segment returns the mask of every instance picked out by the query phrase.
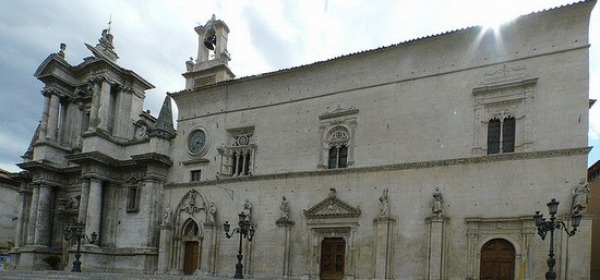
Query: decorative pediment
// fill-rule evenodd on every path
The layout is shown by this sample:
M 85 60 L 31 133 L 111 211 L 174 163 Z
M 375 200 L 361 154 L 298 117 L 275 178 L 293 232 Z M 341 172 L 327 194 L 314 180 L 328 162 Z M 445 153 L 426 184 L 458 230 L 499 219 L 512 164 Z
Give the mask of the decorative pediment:
M 523 65 L 513 67 L 509 67 L 505 64 L 499 69 L 485 73 L 478 87 L 473 88 L 473 95 L 480 97 L 490 98 L 491 97 L 508 97 L 513 96 L 513 98 L 525 98 L 524 93 L 525 92 L 524 88 L 533 86 L 537 83 L 538 79 L 537 77 L 532 77 Z
M 352 218 L 356 218 L 360 216 L 361 212 L 360 207 L 353 207 L 345 202 L 337 198 L 335 189 L 332 187 L 331 192 L 327 198 L 310 208 L 306 210 L 304 210 L 304 214 L 307 219 L 327 219 Z
M 342 108 L 338 105 L 336 108 L 319 116 L 319 119 L 322 120 L 328 119 L 345 116 L 352 115 L 356 115 L 359 111 L 359 110 L 351 106 L 351 107 L 346 109 Z

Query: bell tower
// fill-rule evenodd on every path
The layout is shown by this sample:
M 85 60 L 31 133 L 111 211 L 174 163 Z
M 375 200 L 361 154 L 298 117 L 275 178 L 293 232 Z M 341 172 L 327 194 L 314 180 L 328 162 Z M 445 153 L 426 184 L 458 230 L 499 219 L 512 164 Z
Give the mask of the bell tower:
M 189 89 L 207 85 L 234 78 L 235 76 L 228 66 L 228 62 L 231 58 L 227 48 L 227 44 L 229 29 L 227 25 L 221 20 L 217 20 L 214 13 L 210 19 L 204 26 L 200 25 L 195 28 L 199 40 L 198 47 L 197 57 L 195 61 L 191 57 L 186 63 L 186 71 L 183 75 L 186 79 L 186 89 Z

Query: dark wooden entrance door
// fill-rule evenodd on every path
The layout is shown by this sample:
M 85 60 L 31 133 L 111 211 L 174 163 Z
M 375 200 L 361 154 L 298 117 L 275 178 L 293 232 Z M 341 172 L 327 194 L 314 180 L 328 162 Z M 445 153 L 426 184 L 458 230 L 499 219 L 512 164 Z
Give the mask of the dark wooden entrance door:
M 321 248 L 321 254 L 320 275 L 321 279 L 344 279 L 345 261 L 345 242 L 343 238 L 326 238 L 322 241 Z
M 495 239 L 486 243 L 483 247 L 481 253 L 480 276 L 480 280 L 514 280 L 515 268 L 515 249 L 511 243 L 502 239 Z
M 183 270 L 184 274 L 188 275 L 193 274 L 198 267 L 198 254 L 199 242 L 195 241 L 193 242 L 187 242 L 185 243 L 184 252 L 184 265 Z

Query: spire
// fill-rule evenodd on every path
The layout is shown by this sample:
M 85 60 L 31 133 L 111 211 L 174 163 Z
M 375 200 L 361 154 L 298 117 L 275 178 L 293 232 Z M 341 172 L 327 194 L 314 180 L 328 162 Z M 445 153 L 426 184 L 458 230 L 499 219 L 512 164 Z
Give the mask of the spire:
M 23 156 L 21 156 L 21 158 L 31 160 L 33 159 L 33 155 L 34 147 L 33 147 L 35 143 L 39 137 L 41 122 L 39 122 L 31 141 L 30 140 L 30 144 L 27 150 Z
M 154 128 L 154 133 L 158 135 L 162 135 L 168 137 L 174 137 L 177 131 L 174 129 L 171 105 L 171 100 L 169 96 L 166 96 L 160 111 L 156 122 Z

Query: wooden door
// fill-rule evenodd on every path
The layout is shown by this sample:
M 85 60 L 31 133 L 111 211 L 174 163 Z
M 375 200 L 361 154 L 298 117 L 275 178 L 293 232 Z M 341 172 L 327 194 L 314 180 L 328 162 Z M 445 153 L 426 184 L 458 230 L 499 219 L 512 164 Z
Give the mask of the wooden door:
M 502 239 L 495 239 L 486 243 L 483 247 L 481 252 L 480 275 L 480 280 L 514 280 L 515 268 L 515 249 L 511 243 Z
M 184 265 L 183 270 L 184 274 L 188 275 L 193 274 L 198 267 L 198 252 L 199 242 L 195 241 L 193 242 L 187 242 L 185 243 L 184 254 Z
M 345 242 L 343 238 L 326 238 L 322 241 L 321 250 L 321 254 L 320 275 L 321 279 L 344 279 L 345 261 Z

